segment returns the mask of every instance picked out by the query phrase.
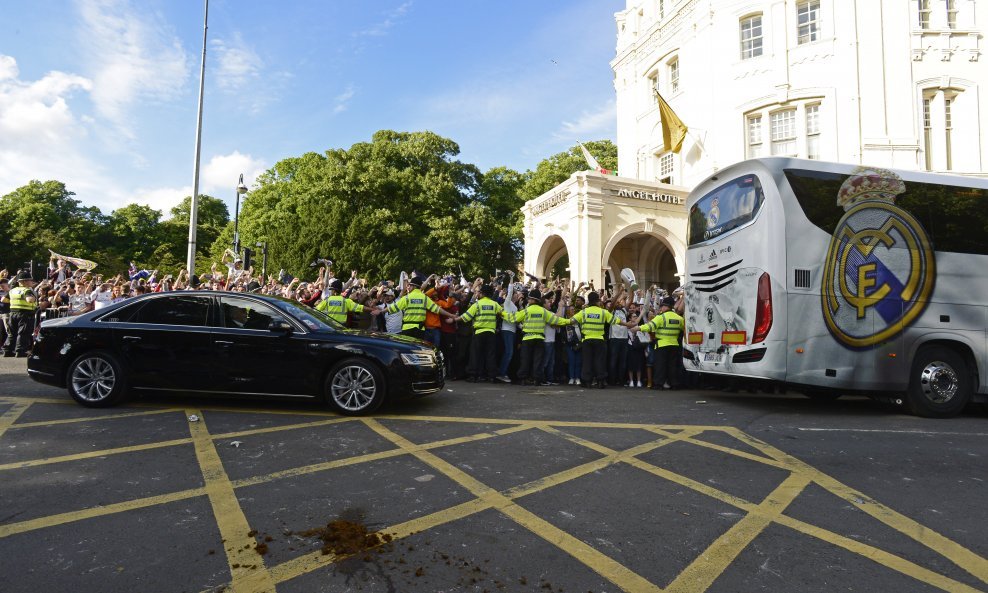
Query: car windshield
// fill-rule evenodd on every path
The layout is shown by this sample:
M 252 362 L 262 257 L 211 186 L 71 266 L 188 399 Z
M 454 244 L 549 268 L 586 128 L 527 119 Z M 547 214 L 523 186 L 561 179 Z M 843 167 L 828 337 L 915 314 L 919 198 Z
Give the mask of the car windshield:
M 309 330 L 322 330 L 326 329 L 339 330 L 345 329 L 342 325 L 318 310 L 311 308 L 307 306 L 279 299 L 277 300 L 267 301 L 301 321 Z

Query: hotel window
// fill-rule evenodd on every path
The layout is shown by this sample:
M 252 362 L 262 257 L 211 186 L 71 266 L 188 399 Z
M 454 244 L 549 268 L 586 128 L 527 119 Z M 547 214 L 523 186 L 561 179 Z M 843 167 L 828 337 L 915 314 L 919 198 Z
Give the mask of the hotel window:
M 674 94 L 679 92 L 679 80 L 680 82 L 679 73 L 680 75 L 678 58 L 669 62 L 668 66 L 669 86 L 670 94 Z
M 805 109 L 807 147 L 806 158 L 816 160 L 820 159 L 820 139 L 819 104 L 807 105 Z
M 949 96 L 944 99 L 945 134 L 945 144 L 946 168 L 948 171 L 953 169 L 952 156 L 952 117 L 951 113 L 952 97 Z
M 924 150 L 926 170 L 932 170 L 932 139 L 932 129 L 931 106 L 932 98 L 924 95 L 923 102 L 923 118 L 924 140 Z
M 762 155 L 762 147 L 763 143 L 762 136 L 762 115 L 747 116 L 747 138 L 748 142 L 747 151 L 747 158 L 756 158 Z
M 741 55 L 742 60 L 748 59 L 762 55 L 763 51 L 762 22 L 762 17 L 760 14 L 745 18 L 740 21 Z
M 674 162 L 674 154 L 670 152 L 662 155 L 659 159 L 659 169 L 657 178 L 660 183 L 673 184 Z
M 774 112 L 770 114 L 771 137 L 771 154 L 774 156 L 797 156 L 796 129 L 795 121 L 796 117 L 796 111 L 794 108 Z
M 798 42 L 800 45 L 818 40 L 820 28 L 820 0 L 805 0 L 797 4 Z
M 931 11 L 930 4 L 933 0 L 917 0 L 918 4 L 918 21 L 920 29 L 926 30 L 930 28 L 930 15 Z
M 952 30 L 957 28 L 957 15 L 956 0 L 946 0 L 947 18 L 947 22 L 948 28 Z

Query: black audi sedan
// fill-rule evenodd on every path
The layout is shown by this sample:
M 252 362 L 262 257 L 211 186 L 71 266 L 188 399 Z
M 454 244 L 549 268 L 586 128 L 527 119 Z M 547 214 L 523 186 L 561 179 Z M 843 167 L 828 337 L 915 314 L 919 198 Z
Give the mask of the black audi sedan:
M 429 343 L 401 336 L 348 330 L 318 311 L 287 299 L 244 293 L 188 291 L 144 295 L 79 316 L 44 321 L 27 365 L 30 376 L 38 382 L 66 388 L 75 401 L 86 407 L 107 407 L 120 402 L 131 392 L 175 392 L 188 394 L 324 398 L 337 411 L 351 416 L 372 413 L 386 400 L 422 396 L 440 391 L 444 384 L 444 365 L 441 353 Z

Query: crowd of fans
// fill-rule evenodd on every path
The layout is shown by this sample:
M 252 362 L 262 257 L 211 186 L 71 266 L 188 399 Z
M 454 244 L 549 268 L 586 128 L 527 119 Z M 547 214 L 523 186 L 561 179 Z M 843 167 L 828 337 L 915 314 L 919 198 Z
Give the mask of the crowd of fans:
M 409 329 L 398 302 L 404 296 L 420 289 L 436 306 L 426 313 L 420 336 L 438 346 L 444 354 L 447 376 L 451 380 L 493 381 L 550 385 L 557 384 L 663 389 L 682 387 L 687 382 L 679 347 L 682 327 L 676 327 L 675 351 L 655 347 L 658 336 L 652 320 L 671 310 L 681 316 L 684 307 L 681 288 L 669 293 L 655 286 L 647 290 L 618 285 L 610 289 L 597 290 L 592 283 L 577 283 L 559 279 L 518 281 L 511 271 L 469 282 L 461 276 L 404 274 L 398 279 L 371 282 L 354 271 L 344 278 L 336 277 L 328 260 L 320 260 L 312 265 L 319 268 L 317 279 L 309 282 L 282 272 L 266 276 L 244 268 L 242 260 L 230 250 L 203 275 L 191 275 L 185 270 L 175 277 L 132 265 L 127 272 L 111 276 L 75 269 L 66 261 L 52 258 L 46 277 L 35 285 L 38 320 L 80 314 L 147 293 L 188 290 L 251 292 L 288 298 L 321 310 L 333 294 L 351 301 L 343 316 L 332 315 L 348 327 L 397 334 Z M 525 313 L 529 306 L 543 307 L 547 315 L 543 334 L 533 336 L 523 330 Z M 0 339 L 5 355 L 13 355 L 16 343 L 9 326 L 10 313 L 0 305 Z M 482 331 L 477 301 L 496 302 L 497 315 L 489 319 L 491 331 Z M 602 340 L 595 340 L 588 373 L 585 332 L 603 329 Z M 581 314 L 599 307 L 607 311 L 607 323 L 588 331 L 588 323 L 597 316 Z M 0 298 L 8 291 L 7 270 L 0 270 Z M 541 338 L 526 345 L 526 336 Z

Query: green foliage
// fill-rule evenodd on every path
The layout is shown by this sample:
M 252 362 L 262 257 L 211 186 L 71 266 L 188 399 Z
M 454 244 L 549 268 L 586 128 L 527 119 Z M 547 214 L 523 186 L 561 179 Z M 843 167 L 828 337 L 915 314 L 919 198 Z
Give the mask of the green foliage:
M 293 275 L 314 279 L 316 271 L 309 264 L 318 258 L 331 258 L 341 275 L 354 268 L 371 278 L 396 278 L 401 270 L 428 273 L 463 273 L 469 276 L 492 274 L 495 269 L 517 269 L 523 254 L 521 205 L 587 167 L 578 146 L 540 162 L 534 171 L 521 173 L 500 166 L 483 173 L 476 166 L 458 161 L 459 147 L 454 141 L 430 132 L 400 132 L 381 129 L 367 142 L 281 160 L 257 180 L 257 187 L 241 198 L 240 225 L 241 246 L 253 248 L 257 242 L 268 242 L 268 273 L 284 268 Z M 33 181 L 0 199 L 0 254 L 0 266 L 15 267 L 30 259 L 47 258 L 47 249 L 96 261 L 105 275 L 122 272 L 131 260 L 141 267 L 176 274 L 185 265 L 191 197 L 171 209 L 169 219 L 148 206 L 129 204 L 105 216 L 96 208 L 82 206 L 60 181 Z M 233 224 L 224 201 L 202 194 L 198 204 L 197 269 L 202 273 L 232 245 Z M 609 140 L 585 144 L 604 167 L 616 167 L 617 149 Z

